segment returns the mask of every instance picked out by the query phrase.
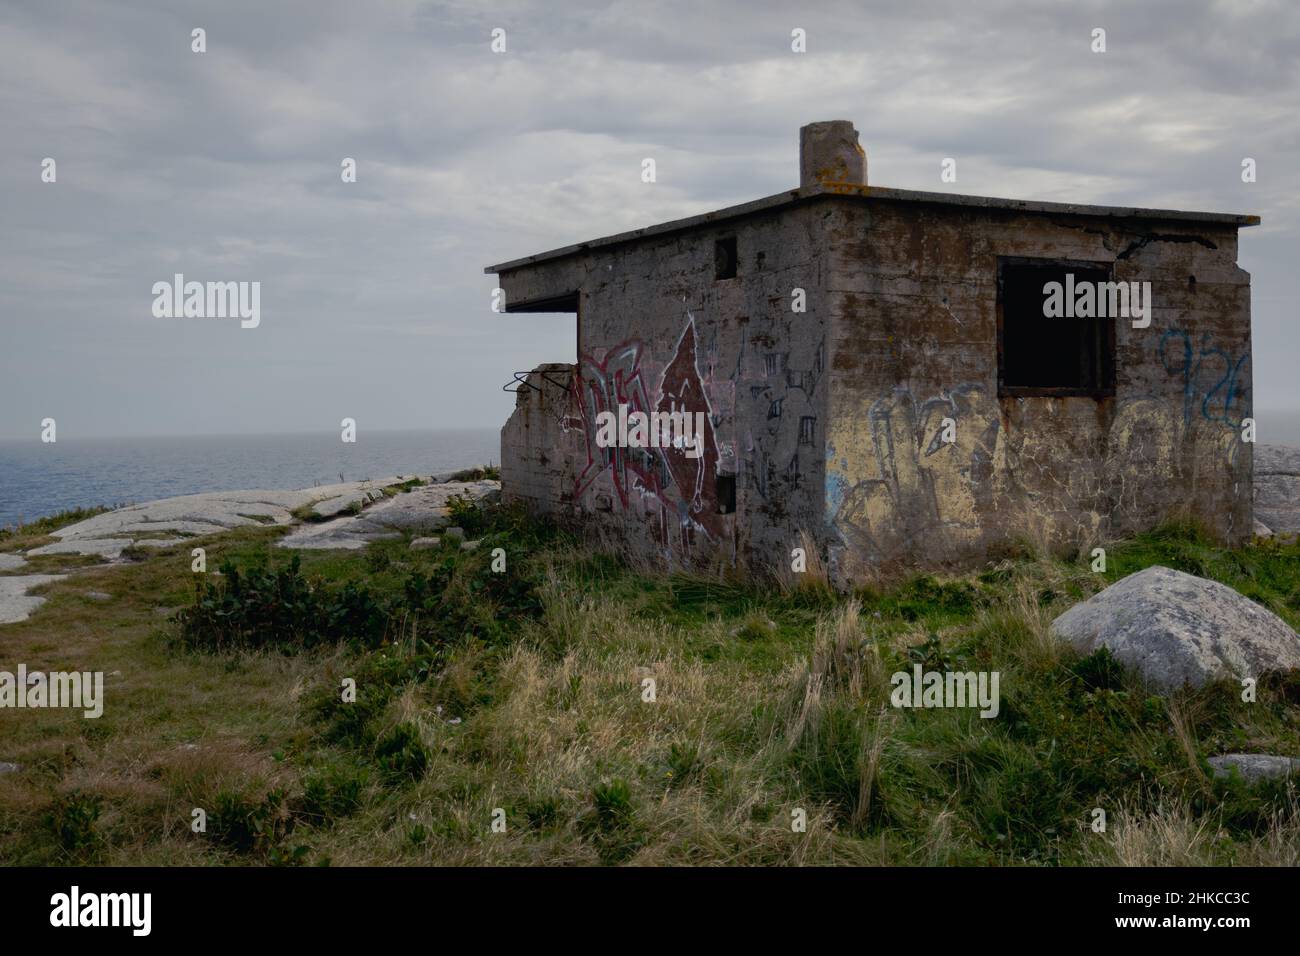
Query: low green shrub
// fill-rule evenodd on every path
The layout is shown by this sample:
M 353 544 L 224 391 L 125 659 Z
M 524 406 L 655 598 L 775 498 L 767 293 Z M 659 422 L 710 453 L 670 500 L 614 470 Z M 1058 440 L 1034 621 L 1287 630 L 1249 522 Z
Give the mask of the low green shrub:
M 337 587 L 309 580 L 302 574 L 299 557 L 295 554 L 286 566 L 273 570 L 262 562 L 242 571 L 230 561 L 223 562 L 218 580 L 199 579 L 193 605 L 177 614 L 183 643 L 192 648 L 216 651 L 239 648 L 274 647 L 284 649 L 300 648 L 346 640 L 360 647 L 376 647 L 385 634 L 388 618 L 386 610 L 367 587 L 350 582 Z
M 396 726 L 378 740 L 375 751 L 376 761 L 381 768 L 393 778 L 419 779 L 423 774 L 429 762 L 429 754 L 421 742 L 418 729 L 408 723 L 403 723 Z
M 102 811 L 102 798 L 97 795 L 74 791 L 57 797 L 51 808 L 44 816 L 44 823 L 53 834 L 63 850 L 75 858 L 84 859 L 93 854 L 100 844 L 100 836 L 95 826 Z
M 592 790 L 592 808 L 580 821 L 580 829 L 593 845 L 602 863 L 613 865 L 626 861 L 644 845 L 644 837 L 636 820 L 636 814 L 630 786 L 621 778 L 598 783 Z

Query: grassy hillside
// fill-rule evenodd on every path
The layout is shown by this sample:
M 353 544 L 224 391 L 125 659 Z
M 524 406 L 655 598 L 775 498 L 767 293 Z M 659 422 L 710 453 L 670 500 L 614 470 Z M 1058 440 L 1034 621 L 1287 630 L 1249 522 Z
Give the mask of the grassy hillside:
M 1234 684 L 1163 698 L 1144 688 L 1105 654 L 1080 659 L 1048 638 L 1047 623 L 1068 606 L 1134 570 L 1158 563 L 1223 581 L 1300 625 L 1300 546 L 1268 543 L 1237 551 L 1217 549 L 1192 530 L 1171 528 L 1109 548 L 1109 571 L 1028 555 L 963 577 L 919 577 L 878 591 L 839 596 L 808 575 L 786 588 L 638 569 L 505 511 L 458 515 L 479 549 L 411 551 L 406 540 L 377 543 L 364 552 L 291 554 L 272 547 L 282 528 L 247 528 L 205 541 L 210 576 L 191 573 L 190 542 L 117 567 L 93 566 L 46 588 L 49 600 L 28 622 L 0 627 L 0 668 L 105 670 L 108 703 L 98 721 L 65 711 L 0 710 L 0 757 L 25 769 L 0 776 L 0 864 L 147 864 L 1295 864 L 1300 861 L 1300 807 L 1291 789 L 1212 780 L 1203 758 L 1229 749 L 1300 755 L 1300 674 L 1264 680 L 1257 703 L 1243 703 Z M 913 666 L 1001 672 L 1001 711 L 991 720 L 968 710 L 891 709 L 889 674 Z M 0 551 L 33 544 L 44 528 L 0 540 Z M 1105 834 L 1090 829 L 1094 807 L 1107 813 Z M 206 833 L 191 832 L 193 809 L 206 811 Z M 505 549 L 506 572 L 492 572 L 493 548 Z M 345 679 L 356 680 L 356 703 L 340 700 Z M 790 825 L 802 809 L 806 832 Z

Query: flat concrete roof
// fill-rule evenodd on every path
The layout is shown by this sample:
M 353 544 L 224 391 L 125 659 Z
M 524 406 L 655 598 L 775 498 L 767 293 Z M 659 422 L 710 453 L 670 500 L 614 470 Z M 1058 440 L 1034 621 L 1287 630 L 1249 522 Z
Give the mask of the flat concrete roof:
M 983 208 L 1067 216 L 1127 218 L 1166 221 L 1199 222 L 1251 227 L 1260 223 L 1260 217 L 1253 215 L 1019 200 L 889 188 L 845 183 L 802 187 L 715 211 L 595 239 L 485 267 L 485 274 L 498 274 L 529 265 L 568 257 L 596 249 L 669 233 L 688 230 L 829 196 L 856 201 L 894 201 Z

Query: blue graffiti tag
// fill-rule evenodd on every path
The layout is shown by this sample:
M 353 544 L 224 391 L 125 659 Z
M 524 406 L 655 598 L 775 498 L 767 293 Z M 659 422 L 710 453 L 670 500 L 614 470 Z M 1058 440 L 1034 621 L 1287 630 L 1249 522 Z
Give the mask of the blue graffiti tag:
M 1158 348 L 1160 360 L 1167 373 L 1180 375 L 1183 381 L 1184 423 L 1190 424 L 1194 406 L 1200 394 L 1200 412 L 1205 420 L 1220 423 L 1235 429 L 1240 427 L 1242 420 L 1233 418 L 1232 412 L 1239 399 L 1245 400 L 1248 390 L 1240 384 L 1239 377 L 1242 369 L 1249 359 L 1249 352 L 1235 359 L 1225 350 L 1211 345 L 1209 332 L 1203 333 L 1199 350 L 1194 347 L 1191 335 L 1186 330 L 1170 329 L 1162 334 Z M 1216 374 L 1212 369 L 1217 361 L 1222 361 L 1222 375 L 1202 393 L 1200 383 L 1203 373 Z M 1169 348 L 1169 340 L 1176 337 L 1182 345 Z

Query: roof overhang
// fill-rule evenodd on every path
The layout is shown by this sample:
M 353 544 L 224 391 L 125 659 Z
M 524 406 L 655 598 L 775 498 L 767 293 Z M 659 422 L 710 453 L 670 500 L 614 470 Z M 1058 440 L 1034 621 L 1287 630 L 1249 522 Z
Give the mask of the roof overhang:
M 1170 222 L 1206 223 L 1241 227 L 1259 225 L 1260 217 L 1253 215 L 1020 200 L 935 192 L 897 189 L 845 183 L 803 187 L 704 214 L 654 225 L 566 246 L 486 267 L 485 274 L 500 274 L 524 267 L 578 255 L 597 249 L 633 242 L 641 239 L 689 230 L 826 198 L 854 201 L 904 202 L 1075 217 L 1131 219 Z M 567 309 L 534 309 L 538 311 L 571 311 Z M 511 311 L 526 311 L 512 307 Z

